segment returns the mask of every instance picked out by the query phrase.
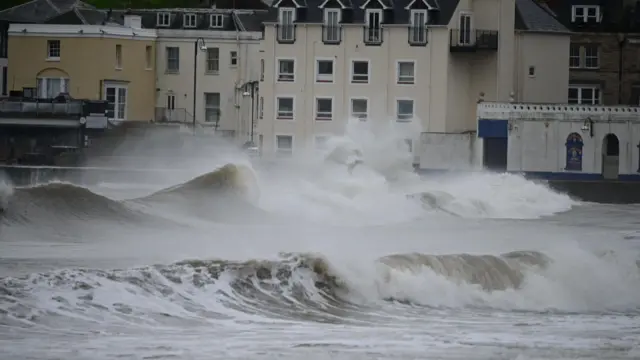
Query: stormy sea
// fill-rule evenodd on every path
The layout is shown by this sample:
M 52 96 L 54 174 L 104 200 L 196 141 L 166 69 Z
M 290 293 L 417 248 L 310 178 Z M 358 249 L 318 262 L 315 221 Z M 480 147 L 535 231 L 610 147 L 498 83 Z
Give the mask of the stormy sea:
M 217 147 L 154 149 L 154 158 L 127 153 L 103 161 L 111 166 L 166 169 L 148 172 L 148 181 L 126 177 L 90 183 L 61 179 L 17 187 L 5 176 L 0 179 L 0 359 L 440 359 L 640 359 L 640 205 L 625 206 L 584 203 L 517 175 L 482 172 L 419 177 L 412 168 L 413 157 L 400 135 L 367 133 L 367 129 L 351 129 L 345 136 L 329 139 L 324 150 L 269 162 Z

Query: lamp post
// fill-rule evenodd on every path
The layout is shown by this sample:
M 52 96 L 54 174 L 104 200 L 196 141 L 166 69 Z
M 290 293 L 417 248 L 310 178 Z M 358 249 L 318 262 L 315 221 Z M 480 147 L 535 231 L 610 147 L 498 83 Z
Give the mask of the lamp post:
M 251 146 L 255 146 L 254 138 L 255 116 L 255 109 L 256 105 L 255 98 L 255 94 L 258 89 L 259 81 L 249 81 L 244 84 L 239 88 L 244 88 L 243 96 L 246 97 L 251 96 L 251 120 L 250 139 Z M 246 90 L 249 89 L 249 91 Z
M 196 117 L 197 95 L 197 65 L 198 51 L 206 51 L 207 49 L 205 42 L 203 38 L 200 37 L 195 40 L 194 45 L 194 59 L 193 82 L 193 115 L 192 113 L 193 118 L 192 123 L 194 133 L 195 135 L 196 121 Z

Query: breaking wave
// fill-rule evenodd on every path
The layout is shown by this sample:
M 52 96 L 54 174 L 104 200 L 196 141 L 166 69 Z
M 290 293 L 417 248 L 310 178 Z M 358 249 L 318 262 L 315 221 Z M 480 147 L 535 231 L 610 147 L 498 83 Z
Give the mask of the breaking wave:
M 176 318 L 198 321 L 218 320 L 251 315 L 265 316 L 276 319 L 322 321 L 366 321 L 373 316 L 393 316 L 390 312 L 400 304 L 425 307 L 452 308 L 505 308 L 529 311 L 640 311 L 640 276 L 636 264 L 611 261 L 610 256 L 584 256 L 571 264 L 582 272 L 567 271 L 567 265 L 540 252 L 517 251 L 498 255 L 451 254 L 447 255 L 411 254 L 396 254 L 383 257 L 366 266 L 359 267 L 357 271 L 317 254 L 285 253 L 272 260 L 229 261 L 221 260 L 187 260 L 168 265 L 159 265 L 122 270 L 69 269 L 0 279 L 0 324 L 24 325 L 34 323 L 47 324 L 62 317 L 66 321 L 88 321 L 106 319 L 130 323 L 161 323 Z

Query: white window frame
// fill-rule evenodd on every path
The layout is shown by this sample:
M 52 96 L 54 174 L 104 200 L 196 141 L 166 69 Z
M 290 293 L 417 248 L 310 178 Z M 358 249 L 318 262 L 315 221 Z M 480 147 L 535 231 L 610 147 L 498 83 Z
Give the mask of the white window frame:
M 416 70 L 417 62 L 414 60 L 410 60 L 400 59 L 396 61 L 396 84 L 399 85 L 415 85 L 416 83 L 416 76 L 417 72 Z M 404 63 L 408 63 L 413 64 L 413 74 L 410 78 L 409 76 L 404 76 L 404 79 L 401 79 L 400 69 L 400 65 Z
M 220 68 L 220 48 L 216 47 L 208 47 L 206 51 L 206 64 L 205 73 L 209 74 L 218 75 Z M 211 53 L 215 50 L 217 51 L 216 57 L 210 57 Z
M 382 9 L 366 9 L 365 12 L 366 33 L 365 36 L 366 41 L 373 43 L 382 42 L 382 32 L 383 30 L 382 25 L 384 21 L 384 14 Z M 378 14 L 379 23 L 378 26 L 372 26 L 371 21 L 371 14 Z
M 203 118 L 204 122 L 209 124 L 214 123 L 220 123 L 221 119 L 222 94 L 219 92 L 205 92 L 203 95 Z M 215 105 L 209 105 L 207 102 L 207 94 L 218 94 L 218 102 L 217 106 Z M 212 110 L 216 111 L 216 119 L 209 121 L 207 115 L 207 110 Z
M 183 24 L 184 28 L 196 28 L 197 26 L 197 15 L 194 13 L 188 13 L 183 15 Z
M 567 91 L 573 88 L 578 90 L 578 96 L 576 103 L 569 103 L 572 104 L 579 104 L 594 105 L 598 105 L 602 103 L 602 88 L 598 85 L 576 84 L 570 84 Z M 585 103 L 582 97 L 582 90 L 591 88 L 593 96 L 588 100 L 591 102 Z M 598 101 L 594 102 L 592 101 L 596 99 L 595 95 L 597 89 L 598 95 L 597 100 Z
M 594 20 L 599 23 L 601 19 L 600 5 L 573 5 L 571 12 L 571 20 L 574 24 L 577 20 L 581 20 L 586 23 L 590 21 L 590 20 Z M 595 15 L 590 17 L 588 14 L 589 10 L 595 10 Z M 582 11 L 582 15 L 578 15 L 578 11 Z
M 287 133 L 279 133 L 274 135 L 274 146 L 276 154 L 286 155 L 290 155 L 293 154 L 293 150 L 295 146 L 295 137 L 293 134 Z M 279 148 L 278 143 L 279 136 L 280 137 L 290 137 L 291 139 L 291 148 L 289 149 L 283 149 Z
M 170 25 L 171 13 L 165 12 L 161 12 L 157 13 L 156 25 L 159 27 L 169 27 Z
M 368 97 L 352 97 L 349 99 L 350 117 L 352 118 L 356 118 L 360 120 L 361 121 L 365 121 L 369 118 L 370 102 Z M 354 110 L 353 101 L 355 100 L 363 100 L 366 102 L 367 108 L 365 113 L 355 113 Z
M 128 97 L 129 93 L 127 84 L 115 82 L 104 82 L 103 87 L 103 99 L 107 101 L 107 88 L 114 88 L 115 92 L 116 102 L 114 102 L 114 107 L 113 111 L 114 117 L 110 120 L 121 121 L 127 121 L 128 105 Z M 124 89 L 126 93 L 124 106 L 123 113 L 123 117 L 119 116 L 119 105 L 123 105 L 119 101 L 119 89 Z
M 123 68 L 123 60 L 122 45 L 120 44 L 116 44 L 115 52 L 116 62 L 115 69 L 118 70 L 122 70 Z
M 457 40 L 459 45 L 470 45 L 474 44 L 476 40 L 475 35 L 474 20 L 473 13 L 468 11 L 461 11 L 458 16 L 458 38 Z M 465 18 L 469 18 L 468 38 L 465 36 L 467 33 L 462 25 L 464 24 L 463 19 Z
M 275 98 L 275 118 L 279 120 L 290 120 L 290 121 L 295 119 L 296 107 L 296 99 L 294 95 L 286 95 L 282 94 L 284 95 L 277 95 Z M 282 99 L 288 99 L 291 98 L 292 100 L 292 111 L 290 115 L 288 114 L 282 115 L 279 108 L 279 100 Z
M 289 41 L 293 41 L 295 38 L 295 29 L 293 28 L 296 20 L 296 8 L 283 7 L 278 9 L 278 25 L 279 25 L 277 37 L 280 40 Z M 291 19 L 290 23 L 283 21 L 284 17 L 283 16 L 284 13 L 291 13 Z M 291 27 L 291 31 L 289 33 L 289 27 Z
M 276 83 L 291 83 L 295 82 L 296 78 L 295 74 L 297 65 L 297 62 L 295 58 L 276 58 Z M 280 73 L 280 61 L 289 61 L 293 62 L 293 73 Z
M 335 102 L 334 97 L 330 96 L 316 96 L 314 100 L 314 117 L 316 121 L 333 121 L 333 116 L 335 112 Z M 319 113 L 318 100 L 330 100 L 331 104 L 331 111 L 327 113 L 327 112 Z
M 230 51 L 230 63 L 229 61 L 230 67 L 234 68 L 238 66 L 238 52 L 236 51 Z
M 351 59 L 350 64 L 350 75 L 349 79 L 351 84 L 365 85 L 370 83 L 371 81 L 371 61 L 367 59 Z M 356 74 L 354 72 L 354 66 L 356 62 L 366 62 L 367 64 L 368 71 L 367 72 L 367 77 L 366 81 L 364 80 L 355 80 L 354 77 Z M 365 76 L 363 75 L 356 75 L 358 76 Z
M 415 108 L 416 104 L 414 99 L 408 98 L 396 98 L 395 101 L 395 111 L 396 121 L 402 123 L 407 123 L 412 121 L 412 120 L 415 116 Z M 402 101 L 411 101 L 412 103 L 412 115 L 411 113 L 409 117 L 408 115 L 410 114 L 400 114 L 399 111 L 399 102 Z
M 411 41 L 418 44 L 427 42 L 427 34 L 426 30 L 429 19 L 428 18 L 428 11 L 423 9 L 417 10 L 410 10 L 410 23 L 412 28 L 411 31 Z M 416 14 L 423 14 L 425 20 L 424 24 L 416 24 L 415 21 Z
M 317 57 L 315 60 L 315 84 L 329 84 L 334 83 L 335 79 L 335 71 L 336 63 L 334 58 L 324 57 Z M 332 72 L 330 75 L 324 74 L 319 74 L 320 68 L 320 62 L 332 62 Z
M 52 95 L 51 98 L 55 97 L 60 93 L 68 92 L 68 90 L 70 79 L 66 77 L 38 77 L 37 80 L 36 92 L 38 98 L 48 98 L 47 93 L 48 84 L 47 84 L 49 80 L 55 79 L 60 81 L 59 91 L 58 94 Z
M 167 73 L 174 74 L 179 73 L 180 69 L 180 48 L 176 46 L 166 46 L 165 49 L 165 59 L 166 65 L 165 72 Z M 169 49 L 177 49 L 177 68 L 175 69 L 170 69 L 169 64 L 170 64 L 169 57 Z
M 340 24 L 342 20 L 341 16 L 343 10 L 334 8 L 328 8 L 324 10 L 323 21 L 324 27 L 325 25 L 323 37 L 325 41 L 332 42 L 336 42 L 340 41 Z M 336 18 L 337 24 L 329 24 L 329 14 L 333 14 L 333 13 L 337 14 Z
M 47 56 L 46 60 L 51 61 L 59 61 L 61 57 L 61 40 L 54 39 L 52 40 L 47 40 Z
M 148 70 L 152 70 L 153 68 L 153 58 L 154 60 L 153 48 L 150 44 L 145 47 L 145 69 Z
M 224 16 L 221 14 L 210 14 L 209 22 L 210 26 L 210 28 L 214 28 L 219 29 L 224 27 Z
M 596 44 L 570 44 L 570 61 L 569 65 L 570 69 L 591 69 L 591 70 L 600 68 L 600 46 Z M 595 56 L 588 56 L 587 50 L 595 48 L 596 54 Z M 595 59 L 596 65 L 594 66 L 588 66 L 588 62 L 587 59 Z M 578 66 L 574 66 L 574 64 L 572 64 L 572 60 L 578 58 Z M 578 51 L 578 55 L 576 56 L 571 51 L 577 47 Z

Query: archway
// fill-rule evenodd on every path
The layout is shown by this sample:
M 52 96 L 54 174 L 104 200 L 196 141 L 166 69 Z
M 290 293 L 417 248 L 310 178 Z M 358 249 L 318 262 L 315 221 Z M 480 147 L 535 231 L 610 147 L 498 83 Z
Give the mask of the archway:
M 618 137 L 614 134 L 610 133 L 604 137 L 602 145 L 602 172 L 603 178 L 608 179 L 617 179 L 619 174 L 619 162 L 620 146 Z
M 581 136 L 577 133 L 572 133 L 568 135 L 565 143 L 566 149 L 566 161 L 565 170 L 570 171 L 582 171 L 583 145 L 583 141 Z
M 37 81 L 37 89 L 38 97 L 50 99 L 55 97 L 61 93 L 69 93 L 69 74 L 65 71 L 58 68 L 52 67 L 50 68 L 46 68 L 42 70 L 36 75 Z

